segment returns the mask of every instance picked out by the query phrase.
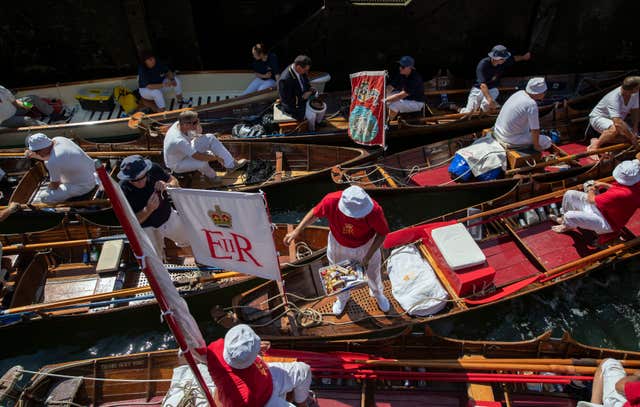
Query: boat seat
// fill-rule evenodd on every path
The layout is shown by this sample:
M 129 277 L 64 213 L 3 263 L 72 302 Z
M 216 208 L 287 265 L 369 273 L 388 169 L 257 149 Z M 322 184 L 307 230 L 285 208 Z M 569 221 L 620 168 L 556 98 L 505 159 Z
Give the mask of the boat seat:
M 55 384 L 51 389 L 45 398 L 47 405 L 64 406 L 71 406 L 82 383 L 83 379 L 79 377 L 77 378 L 63 380 Z
M 306 120 L 299 122 L 293 117 L 283 111 L 280 107 L 279 101 L 276 101 L 273 108 L 273 123 L 277 124 L 281 133 L 285 133 L 295 131 L 305 132 L 308 131 L 308 125 Z
M 431 237 L 444 258 L 449 268 L 455 271 L 486 263 L 486 257 L 466 228 L 462 223 L 455 223 L 455 224 L 437 228 L 431 231 Z
M 96 273 L 104 273 L 117 271 L 119 267 L 124 244 L 124 239 L 118 239 L 105 242 L 100 253 L 96 267 Z
M 528 165 L 534 165 L 542 161 L 542 153 L 537 151 L 532 148 L 523 148 L 519 149 L 507 149 L 507 160 L 509 169 L 514 169 L 524 167 Z

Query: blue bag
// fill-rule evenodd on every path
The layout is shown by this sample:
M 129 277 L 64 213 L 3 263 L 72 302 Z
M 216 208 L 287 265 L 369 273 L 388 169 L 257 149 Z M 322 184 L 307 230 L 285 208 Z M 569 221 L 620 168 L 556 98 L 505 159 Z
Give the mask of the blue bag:
M 468 164 L 464 158 L 458 154 L 455 154 L 448 168 L 449 173 L 451 174 L 451 178 L 460 181 L 469 181 L 473 176 L 470 168 Z

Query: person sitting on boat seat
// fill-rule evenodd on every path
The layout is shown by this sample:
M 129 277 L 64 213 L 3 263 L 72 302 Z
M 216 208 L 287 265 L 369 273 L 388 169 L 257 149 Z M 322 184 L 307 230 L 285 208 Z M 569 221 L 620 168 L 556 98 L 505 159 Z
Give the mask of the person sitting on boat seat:
M 50 180 L 47 190 L 41 196 L 41 201 L 47 203 L 63 202 L 71 198 L 85 195 L 94 189 L 96 185 L 95 168 L 94 162 L 81 148 L 70 139 L 63 137 L 55 137 L 51 139 L 42 133 L 35 133 L 26 138 L 28 149 L 26 153 L 27 157 L 44 161 L 49 174 Z
M 388 120 L 394 120 L 399 113 L 404 113 L 417 112 L 422 110 L 425 104 L 424 99 L 424 82 L 421 76 L 415 69 L 415 60 L 410 56 L 404 56 L 398 61 L 399 67 L 399 74 L 394 77 L 387 88 L 387 94 L 391 94 L 384 99 L 388 106 L 389 112 Z
M 581 402 L 578 403 L 578 407 L 640 407 L 640 371 L 637 371 L 633 374 L 627 375 L 621 362 L 615 359 L 607 358 L 602 361 L 595 372 L 592 387 L 591 403 Z
M 316 125 L 322 122 L 326 109 L 316 109 L 309 105 L 309 101 L 318 94 L 317 90 L 310 85 L 308 75 L 311 65 L 311 59 L 305 55 L 298 55 L 292 64 L 287 67 L 281 74 L 278 83 L 278 88 L 280 103 L 278 107 L 285 113 L 289 115 L 298 121 L 308 120 L 309 131 L 314 131 Z
M 0 127 L 14 128 L 45 125 L 47 124 L 28 115 L 34 108 L 43 115 L 48 116 L 52 114 L 54 110 L 53 107 L 36 95 L 30 95 L 26 97 L 16 99 L 12 92 L 0 85 Z
M 523 149 L 532 147 L 538 151 L 543 151 L 551 146 L 551 140 L 547 135 L 542 135 L 540 131 L 538 106 L 536 101 L 543 99 L 547 88 L 544 78 L 536 77 L 529 80 L 525 90 L 518 91 L 509 97 L 500 111 L 493 129 L 493 134 L 496 139 L 507 148 L 516 149 Z
M 596 138 L 592 138 L 588 150 L 592 150 L 597 149 L 607 144 L 620 143 L 630 143 L 637 147 L 638 145 L 638 131 L 640 119 L 639 101 L 640 81 L 640 76 L 631 76 L 624 79 L 622 85 L 616 88 L 603 97 L 594 108 L 589 115 L 589 127 L 600 135 Z M 632 123 L 631 127 L 624 121 L 630 113 L 631 115 Z
M 565 214 L 561 217 L 551 216 L 550 218 L 559 224 L 552 227 L 553 230 L 560 233 L 579 228 L 591 230 L 598 234 L 606 234 L 621 230 L 633 215 L 636 209 L 640 207 L 640 163 L 638 159 L 624 161 L 617 165 L 612 173 L 615 181 L 610 184 L 598 182 L 591 184 L 586 184 L 586 192 L 570 190 L 563 195 L 562 207 Z M 606 192 L 596 195 L 596 188 L 607 188 Z
M 480 110 L 484 112 L 492 112 L 498 109 L 498 105 L 496 101 L 499 95 L 498 87 L 500 79 L 506 70 L 516 62 L 530 60 L 531 56 L 530 51 L 522 55 L 512 55 L 504 45 L 495 45 L 487 56 L 480 60 L 476 68 L 476 80 L 468 96 L 467 105 L 459 110 L 460 113 L 468 113 Z
M 175 173 L 184 173 L 194 171 L 198 171 L 218 185 L 222 182 L 217 176 L 216 171 L 210 167 L 209 162 L 218 160 L 227 170 L 228 174 L 244 166 L 249 162 L 245 159 L 235 160 L 222 143 L 212 134 L 201 134 L 202 132 L 197 112 L 189 110 L 180 113 L 178 120 L 168 129 L 164 141 L 163 152 L 166 167 Z
M 223 339 L 219 339 L 208 345 L 207 352 L 207 360 L 208 370 L 215 385 L 214 398 L 218 406 L 227 407 L 258 406 L 274 407 L 291 405 L 286 401 L 287 394 L 292 392 L 295 406 L 309 406 L 314 405 L 315 401 L 310 389 L 312 375 L 310 366 L 302 362 L 281 362 L 265 363 L 259 355 L 269 349 L 269 342 L 262 342 L 258 335 L 247 325 L 241 324 L 235 326 L 228 331 Z
M 243 95 L 264 90 L 275 86 L 280 77 L 280 72 L 277 57 L 274 53 L 268 51 L 264 44 L 258 43 L 252 49 L 252 53 L 254 60 L 252 64 L 253 70 L 256 76 L 242 94 Z
M 366 271 L 369 289 L 369 294 L 377 300 L 378 306 L 384 313 L 390 309 L 390 304 L 384 293 L 384 288 L 381 277 L 381 255 L 380 248 L 386 236 L 390 231 L 382 208 L 360 186 L 352 186 L 342 191 L 334 192 L 326 195 L 321 202 L 308 212 L 297 227 L 285 236 L 284 242 L 287 246 L 293 241 L 307 225 L 311 224 L 321 217 L 328 219 L 330 230 L 327 248 L 327 258 L 331 264 L 337 264 L 345 260 L 356 260 L 360 262 Z M 345 309 L 350 296 L 350 290 L 338 294 L 337 299 L 333 306 L 334 315 L 341 315 Z
M 164 250 L 164 239 L 167 238 L 173 241 L 178 246 L 188 246 L 188 235 L 180 216 L 176 210 L 172 208 L 166 189 L 168 187 L 179 187 L 178 179 L 169 174 L 160 166 L 138 155 L 132 155 L 127 157 L 121 162 L 120 171 L 117 175 L 123 192 L 132 209 L 159 256 L 163 256 Z
M 177 101 L 180 104 L 184 103 L 182 92 L 182 85 L 180 79 L 164 64 L 159 63 L 153 53 L 146 51 L 141 54 L 141 64 L 138 70 L 138 83 L 140 96 L 148 102 L 152 101 L 155 103 L 145 103 L 153 110 L 158 112 L 167 110 L 163 92 L 174 89 Z

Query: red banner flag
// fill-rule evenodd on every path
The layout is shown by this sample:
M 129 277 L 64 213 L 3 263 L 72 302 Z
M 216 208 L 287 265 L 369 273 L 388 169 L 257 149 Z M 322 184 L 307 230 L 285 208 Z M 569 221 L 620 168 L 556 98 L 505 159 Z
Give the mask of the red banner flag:
M 365 71 L 356 73 L 350 75 L 351 86 L 352 90 L 349 120 L 349 135 L 355 143 L 365 145 L 385 145 L 385 127 L 386 111 L 384 102 L 386 85 L 386 71 Z

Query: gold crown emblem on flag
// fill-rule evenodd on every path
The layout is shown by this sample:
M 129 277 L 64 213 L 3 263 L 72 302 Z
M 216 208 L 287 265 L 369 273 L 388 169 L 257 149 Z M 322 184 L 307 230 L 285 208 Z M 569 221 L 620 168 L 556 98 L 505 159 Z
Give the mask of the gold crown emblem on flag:
M 222 211 L 219 205 L 215 205 L 215 210 L 209 210 L 208 215 L 216 226 L 229 228 L 232 227 L 232 216 L 228 212 Z

